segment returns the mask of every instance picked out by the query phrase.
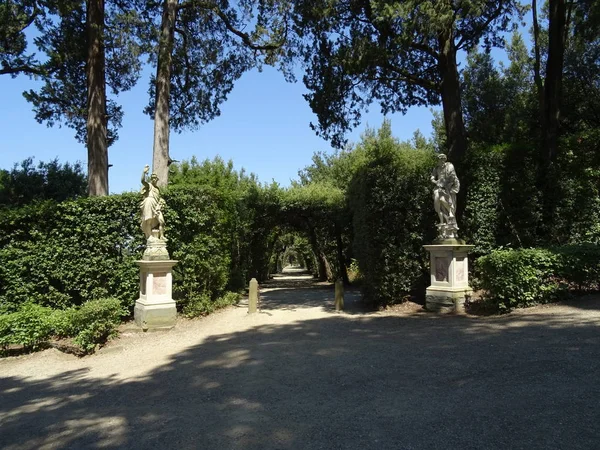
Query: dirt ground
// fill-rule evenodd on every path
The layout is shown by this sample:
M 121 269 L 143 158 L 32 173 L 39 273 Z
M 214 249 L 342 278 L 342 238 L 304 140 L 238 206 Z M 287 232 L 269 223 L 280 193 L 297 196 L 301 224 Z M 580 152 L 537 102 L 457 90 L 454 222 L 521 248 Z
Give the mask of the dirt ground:
M 94 355 L 80 358 L 52 350 L 0 360 L 0 449 L 90 448 L 291 449 L 494 449 L 598 448 L 600 429 L 600 390 L 597 379 L 600 372 L 600 298 L 592 297 L 572 303 L 531 308 L 500 317 L 436 316 L 411 307 L 381 312 L 366 312 L 360 308 L 358 291 L 345 292 L 346 311 L 337 314 L 333 308 L 333 287 L 296 274 L 261 287 L 260 313 L 248 315 L 245 301 L 203 319 L 180 320 L 173 331 L 142 333 L 125 326 L 121 336 Z

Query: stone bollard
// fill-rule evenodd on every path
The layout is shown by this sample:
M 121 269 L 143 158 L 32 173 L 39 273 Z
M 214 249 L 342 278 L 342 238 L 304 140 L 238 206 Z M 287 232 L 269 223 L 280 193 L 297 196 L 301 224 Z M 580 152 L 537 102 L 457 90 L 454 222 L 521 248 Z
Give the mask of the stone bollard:
M 344 306 L 344 290 L 343 281 L 339 280 L 335 282 L 335 311 L 339 311 L 343 310 Z
M 249 295 L 248 312 L 249 314 L 257 312 L 258 304 L 258 283 L 256 279 L 252 278 L 249 284 Z

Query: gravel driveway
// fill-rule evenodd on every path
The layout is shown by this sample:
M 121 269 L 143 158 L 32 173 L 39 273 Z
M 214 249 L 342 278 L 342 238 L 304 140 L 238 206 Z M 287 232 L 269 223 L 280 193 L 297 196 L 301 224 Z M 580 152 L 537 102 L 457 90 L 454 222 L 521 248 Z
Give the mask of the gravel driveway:
M 95 355 L 80 359 L 54 350 L 0 360 L 0 449 L 88 448 L 187 449 L 600 449 L 600 299 L 594 297 L 572 304 L 532 308 L 501 317 L 434 316 L 423 312 L 366 313 L 359 310 L 356 292 L 346 293 L 347 313 L 333 312 L 333 288 L 298 277 L 281 280 L 261 291 L 261 313 L 249 316 L 243 303 L 200 320 L 182 320 L 169 332 L 142 333 L 127 331 Z

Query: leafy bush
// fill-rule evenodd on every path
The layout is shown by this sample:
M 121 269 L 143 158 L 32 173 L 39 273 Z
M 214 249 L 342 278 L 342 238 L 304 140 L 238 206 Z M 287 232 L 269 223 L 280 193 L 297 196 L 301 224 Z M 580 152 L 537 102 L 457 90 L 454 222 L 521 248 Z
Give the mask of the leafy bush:
M 462 176 L 461 183 L 467 191 L 463 220 L 462 235 L 467 241 L 475 244 L 474 254 L 482 255 L 500 247 L 524 247 L 535 246 L 541 238 L 536 234 L 541 217 L 540 196 L 535 185 L 536 175 L 535 155 L 529 147 L 513 144 L 492 146 L 474 146 L 470 149 Z
M 0 259 L 4 262 L 0 267 L 0 314 L 16 312 L 26 301 L 59 309 L 66 309 L 92 300 L 114 297 L 131 310 L 138 295 L 139 269 L 135 262 L 142 257 L 143 235 L 139 227 L 138 211 L 140 198 L 138 194 L 129 193 L 105 197 L 85 198 L 61 203 L 47 202 L 7 209 L 0 216 Z M 175 186 L 165 192 L 168 245 L 171 256 L 180 262 L 174 268 L 174 297 L 182 308 L 193 295 L 207 295 L 213 302 L 228 289 L 238 289 L 245 284 L 250 272 L 267 274 L 269 246 L 272 223 L 263 218 L 277 208 L 277 193 L 251 184 L 246 188 L 233 192 L 208 186 Z M 257 209 L 249 212 L 243 204 L 248 198 Z
M 600 187 L 598 180 L 600 173 L 600 152 L 596 151 L 598 145 L 591 142 L 598 142 L 597 135 L 583 135 L 564 140 L 556 161 L 546 176 L 551 180 L 551 192 L 546 192 L 542 202 L 542 191 L 539 185 L 539 148 L 531 143 L 489 146 L 473 145 L 469 150 L 461 183 L 467 187 L 467 192 L 462 234 L 467 240 L 475 244 L 474 254 L 482 255 L 500 247 L 515 248 L 600 242 Z M 580 145 L 583 140 L 587 145 Z
M 127 311 L 123 309 L 119 300 L 113 298 L 111 299 L 105 299 L 91 300 L 85 303 L 80 308 L 73 308 L 63 311 L 55 315 L 54 324 L 55 334 L 59 336 L 70 337 L 74 337 L 74 342 L 87 352 L 93 351 L 96 345 L 105 343 L 111 337 L 115 335 L 117 328 L 121 322 L 122 316 L 127 314 Z
M 351 262 L 350 266 L 348 267 L 348 271 L 349 281 L 354 285 L 359 285 L 362 281 L 362 275 L 359 268 L 358 262 L 356 259 L 352 259 Z
M 21 345 L 28 350 L 34 350 L 40 347 L 43 343 L 47 342 L 53 331 L 52 320 L 52 309 L 29 303 L 23 304 L 20 310 L 10 314 L 0 315 L 0 348 L 5 349 L 11 345 Z
M 206 296 L 210 299 L 215 299 L 224 291 L 230 275 L 231 259 L 232 222 L 235 214 L 230 208 L 235 208 L 217 190 L 207 187 L 180 186 L 172 188 L 164 194 L 168 207 L 165 218 L 168 228 L 169 250 L 172 258 L 179 261 L 174 268 L 173 294 L 180 306 L 184 306 L 196 296 Z
M 5 262 L 0 269 L 0 313 L 16 311 L 21 304 L 29 301 L 46 306 L 62 309 L 81 304 L 89 300 L 115 296 L 125 305 L 132 306 L 138 290 L 138 268 L 134 262 L 141 256 L 142 237 L 136 215 L 140 196 L 133 194 L 124 194 L 118 196 L 86 198 L 60 203 L 50 202 L 5 210 L 0 217 L 0 258 Z
M 481 288 L 485 290 L 486 301 L 499 311 L 507 311 L 513 308 L 554 301 L 569 289 L 597 289 L 600 282 L 600 246 L 591 244 L 585 245 L 572 245 L 547 249 L 498 250 L 478 259 L 476 264 Z
M 53 336 L 67 338 L 74 338 L 74 342 L 86 353 L 93 351 L 97 345 L 105 343 L 108 338 L 114 335 L 123 315 L 127 313 L 117 299 L 103 299 L 88 301 L 80 307 L 74 307 L 64 310 L 57 310 L 30 303 L 23 304 L 18 311 L 10 314 L 0 315 L 0 348 L 6 349 L 10 345 L 21 345 L 27 350 L 35 350 L 48 341 Z
M 478 259 L 476 264 L 482 289 L 486 291 L 486 301 L 491 304 L 499 311 L 507 311 L 513 308 L 531 305 L 550 301 L 555 299 L 559 291 L 560 286 L 555 276 L 559 264 L 557 256 L 551 251 L 546 249 L 520 249 L 518 250 L 498 250 Z
M 190 243 L 198 233 L 208 237 L 207 241 L 213 249 L 209 250 L 214 255 L 214 247 L 218 247 L 220 263 L 216 266 L 221 273 L 225 267 L 226 279 L 225 286 L 217 287 L 219 277 L 213 279 L 213 283 L 209 295 L 214 299 L 222 293 L 224 288 L 231 290 L 238 290 L 244 287 L 250 278 L 255 277 L 260 281 L 268 277 L 269 260 L 274 244 L 273 236 L 280 217 L 280 198 L 282 190 L 275 182 L 270 185 L 260 185 L 254 175 L 235 171 L 232 162 L 226 163 L 217 156 L 214 160 L 206 160 L 200 163 L 195 159 L 171 166 L 173 173 L 170 179 L 170 189 L 165 193 L 168 198 L 174 192 L 173 201 L 166 199 L 171 210 L 178 213 L 175 219 L 181 222 L 172 227 L 175 232 L 179 231 L 187 235 L 180 241 Z M 177 200 L 181 195 L 194 200 L 181 202 Z M 200 262 L 197 258 L 196 262 L 189 261 L 184 263 L 190 267 Z M 197 241 L 200 250 L 206 252 L 206 247 Z M 203 277 L 199 273 L 198 280 Z

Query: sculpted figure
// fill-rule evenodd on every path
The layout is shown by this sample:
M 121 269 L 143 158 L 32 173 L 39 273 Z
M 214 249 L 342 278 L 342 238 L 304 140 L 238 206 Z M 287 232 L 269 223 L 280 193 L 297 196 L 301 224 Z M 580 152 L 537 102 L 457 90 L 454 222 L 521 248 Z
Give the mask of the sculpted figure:
M 152 230 L 158 228 L 158 239 L 164 239 L 164 227 L 165 223 L 162 211 L 165 203 L 161 197 L 159 189 L 157 186 L 158 179 L 157 175 L 153 173 L 148 181 L 147 175 L 150 167 L 146 165 L 141 178 L 142 186 L 141 192 L 144 197 L 140 205 L 141 211 L 141 227 L 147 239 L 152 236 Z
M 460 187 L 459 181 L 452 163 L 448 162 L 445 154 L 438 154 L 438 164 L 433 170 L 431 177 L 431 182 L 435 185 L 434 192 L 434 207 L 439 219 L 439 226 L 442 237 L 454 237 L 446 234 L 443 229 L 450 227 L 455 231 L 457 230 L 455 214 L 456 212 L 456 195 L 459 191 Z

